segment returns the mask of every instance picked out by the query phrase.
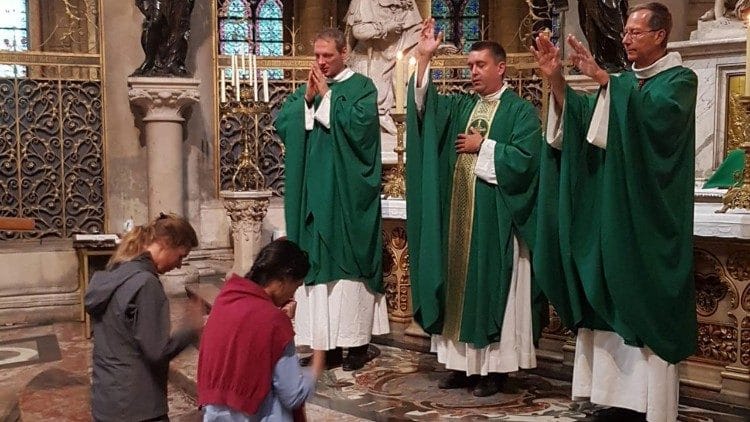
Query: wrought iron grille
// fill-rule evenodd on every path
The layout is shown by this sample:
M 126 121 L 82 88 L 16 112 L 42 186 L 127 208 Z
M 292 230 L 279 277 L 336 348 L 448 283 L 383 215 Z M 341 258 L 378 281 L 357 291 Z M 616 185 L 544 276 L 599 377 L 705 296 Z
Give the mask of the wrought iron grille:
M 269 87 L 270 94 L 269 101 L 270 115 L 265 117 L 262 122 L 261 149 L 261 162 L 257 164 L 265 176 L 267 188 L 273 191 L 275 195 L 282 196 L 284 191 L 284 145 L 273 127 L 273 121 L 286 97 L 305 81 L 313 57 L 295 56 L 258 58 L 259 69 L 281 69 L 284 78 L 270 81 Z M 509 54 L 507 60 L 506 80 L 520 96 L 532 102 L 542 112 L 547 106 L 549 89 L 538 73 L 535 62 L 530 54 Z M 217 183 L 220 190 L 228 190 L 232 188 L 232 179 L 242 148 L 239 123 L 236 117 L 228 113 L 219 115 Z M 471 86 L 470 77 L 466 72 L 466 55 L 437 56 L 432 60 L 433 78 L 442 93 L 455 92 L 468 92 Z M 224 69 L 230 67 L 230 56 L 220 56 L 218 74 Z

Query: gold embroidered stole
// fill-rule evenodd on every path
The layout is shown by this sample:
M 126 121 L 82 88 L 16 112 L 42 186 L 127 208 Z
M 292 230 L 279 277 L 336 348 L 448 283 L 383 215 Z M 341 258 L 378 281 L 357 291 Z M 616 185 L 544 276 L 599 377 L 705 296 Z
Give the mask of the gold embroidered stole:
M 458 342 L 460 332 L 464 300 L 464 292 L 468 271 L 468 264 L 473 222 L 475 183 L 476 177 L 474 171 L 478 153 L 460 153 L 457 158 L 454 169 L 451 198 L 448 240 L 448 256 L 446 284 L 445 292 L 446 296 L 445 320 L 442 335 Z M 499 105 L 500 100 L 484 100 L 480 99 L 474 107 L 466 129 L 467 134 L 470 128 L 475 128 L 486 138 Z

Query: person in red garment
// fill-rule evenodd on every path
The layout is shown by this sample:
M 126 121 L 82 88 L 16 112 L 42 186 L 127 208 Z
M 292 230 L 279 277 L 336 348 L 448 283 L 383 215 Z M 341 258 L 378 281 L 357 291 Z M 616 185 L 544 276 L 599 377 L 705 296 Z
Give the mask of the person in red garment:
M 281 239 L 270 243 L 260 251 L 251 269 L 244 278 L 234 274 L 225 283 L 213 306 L 201 338 L 198 368 L 198 402 L 204 409 L 204 421 L 295 421 L 304 420 L 303 403 L 313 394 L 316 381 L 324 369 L 325 351 L 314 352 L 311 369 L 302 370 L 295 350 L 294 333 L 290 317 L 281 307 L 291 300 L 310 268 L 307 255 L 293 242 Z

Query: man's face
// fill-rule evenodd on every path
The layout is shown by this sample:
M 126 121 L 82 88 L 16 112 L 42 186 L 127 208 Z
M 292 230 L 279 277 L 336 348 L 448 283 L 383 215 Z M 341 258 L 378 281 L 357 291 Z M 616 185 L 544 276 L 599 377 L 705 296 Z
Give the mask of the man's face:
M 346 51 L 340 53 L 336 48 L 335 40 L 323 38 L 315 41 L 314 46 L 314 53 L 316 62 L 325 76 L 328 78 L 336 77 L 345 67 L 344 62 L 346 58 Z
M 504 61 L 496 62 L 490 50 L 470 51 L 467 62 L 468 67 L 471 72 L 471 79 L 474 90 L 480 95 L 488 95 L 497 92 L 501 87 L 506 65 Z
M 629 16 L 624 29 L 624 35 L 622 42 L 626 52 L 628 61 L 632 62 L 638 67 L 644 67 L 651 64 L 662 56 L 664 51 L 662 44 L 666 35 L 666 30 L 652 30 L 649 25 L 649 22 L 652 12 L 648 10 L 638 10 Z

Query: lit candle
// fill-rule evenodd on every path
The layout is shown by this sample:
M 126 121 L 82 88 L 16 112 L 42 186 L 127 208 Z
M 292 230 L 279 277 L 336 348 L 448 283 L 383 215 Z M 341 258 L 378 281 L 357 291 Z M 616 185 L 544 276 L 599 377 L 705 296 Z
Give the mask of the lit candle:
M 239 102 L 241 98 L 241 88 L 240 84 L 238 60 L 236 56 L 235 55 L 234 68 L 234 76 L 233 74 L 234 82 L 235 96 L 235 100 Z
M 403 54 L 401 51 L 397 51 L 396 62 L 394 71 L 395 73 L 395 112 L 398 114 L 404 114 L 404 104 L 405 92 L 403 61 Z
M 253 81 L 252 79 L 253 86 L 254 100 L 258 102 L 258 88 L 257 65 L 257 57 L 254 53 L 251 58 L 252 66 L 252 75 Z
M 750 16 L 746 24 L 747 28 L 746 51 L 746 63 L 745 84 L 745 89 L 744 96 L 750 96 Z
M 406 80 L 409 81 L 416 70 L 417 62 L 416 58 L 413 56 L 411 56 L 408 61 L 408 74 Z
M 269 90 L 268 79 L 268 75 L 266 70 L 263 70 L 262 73 L 263 87 L 263 91 L 264 101 L 267 102 L 269 101 Z
M 225 70 L 222 68 L 220 68 L 221 75 L 220 84 L 220 99 L 221 103 L 225 103 L 226 101 L 226 85 Z
M 243 52 L 241 55 L 241 70 L 242 76 L 246 77 L 247 64 L 246 61 L 246 56 Z

